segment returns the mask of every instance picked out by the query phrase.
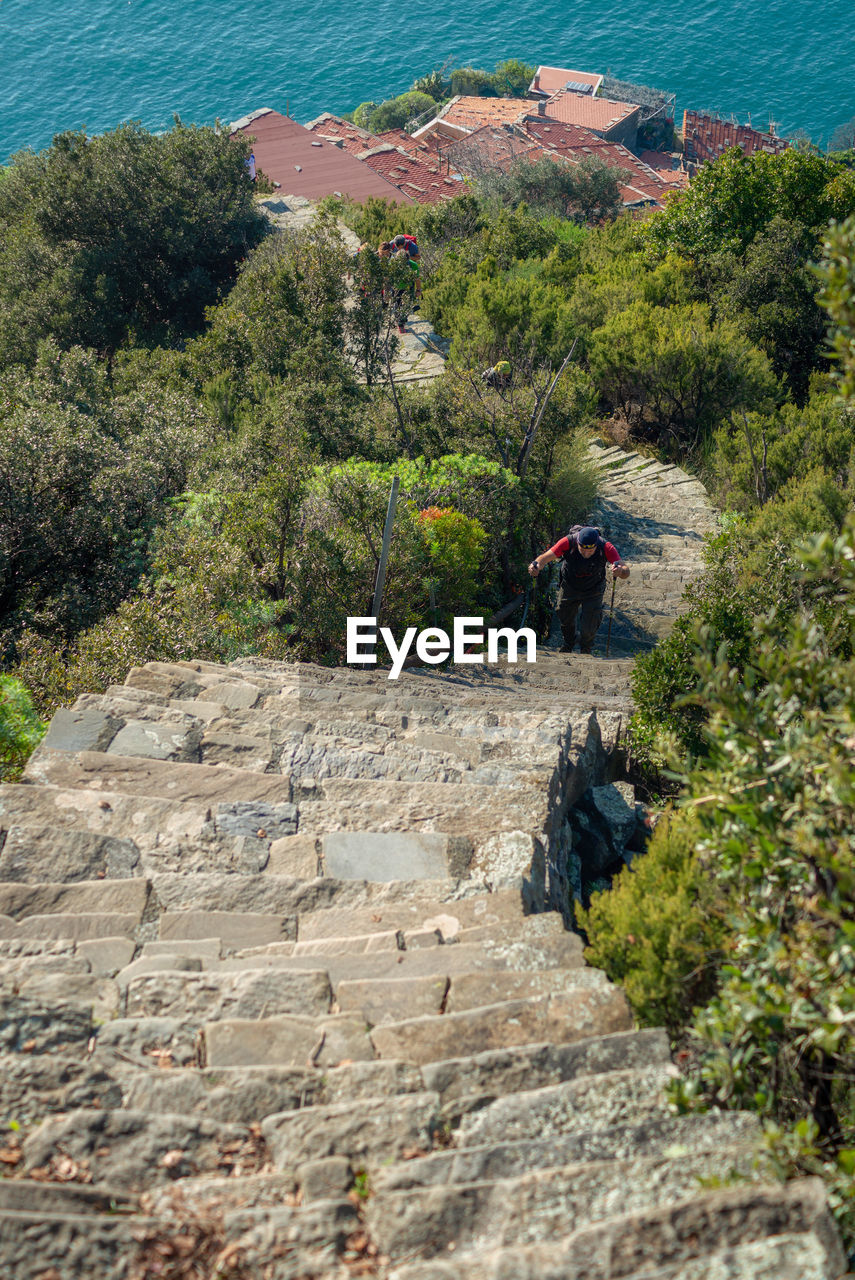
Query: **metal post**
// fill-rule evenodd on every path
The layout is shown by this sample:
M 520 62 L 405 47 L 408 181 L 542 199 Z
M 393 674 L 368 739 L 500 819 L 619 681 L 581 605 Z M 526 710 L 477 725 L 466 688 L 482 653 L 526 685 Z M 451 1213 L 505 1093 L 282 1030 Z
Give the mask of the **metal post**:
M 616 579 L 613 575 L 611 598 L 609 617 L 606 649 L 605 656 L 609 657 L 610 639 L 612 626 L 616 580 Z
M 377 622 L 379 616 L 385 579 L 388 556 L 391 540 L 399 483 L 399 477 L 395 475 L 392 483 L 384 529 L 379 565 L 378 565 L 371 615 Z

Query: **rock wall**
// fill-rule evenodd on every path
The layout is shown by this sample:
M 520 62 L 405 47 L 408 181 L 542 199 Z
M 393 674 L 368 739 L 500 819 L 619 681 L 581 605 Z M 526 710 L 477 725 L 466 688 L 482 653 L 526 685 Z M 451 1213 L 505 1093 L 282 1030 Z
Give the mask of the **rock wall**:
M 192 1275 L 247 1280 L 338 1280 L 367 1274 L 394 1280 L 584 1280 L 834 1280 L 846 1266 L 819 1182 L 766 1187 L 750 1181 L 756 1119 L 737 1112 L 674 1116 L 662 1091 L 675 1073 L 664 1032 L 635 1030 L 622 992 L 584 963 L 581 943 L 558 910 L 581 881 L 582 818 L 613 833 L 604 861 L 632 855 L 633 797 L 606 788 L 606 761 L 629 710 L 629 656 L 668 629 L 712 515 L 700 487 L 680 472 L 610 450 L 597 451 L 609 474 L 599 517 L 635 570 L 618 590 L 610 659 L 541 652 L 535 667 L 407 671 L 397 683 L 378 672 L 252 662 L 152 664 L 130 671 L 125 683 L 58 713 L 20 784 L 0 786 L 0 1107 L 9 1127 L 0 1150 L 0 1274 L 20 1280 L 185 1280 Z M 737 1170 L 747 1181 L 727 1190 L 707 1191 L 698 1183 Z

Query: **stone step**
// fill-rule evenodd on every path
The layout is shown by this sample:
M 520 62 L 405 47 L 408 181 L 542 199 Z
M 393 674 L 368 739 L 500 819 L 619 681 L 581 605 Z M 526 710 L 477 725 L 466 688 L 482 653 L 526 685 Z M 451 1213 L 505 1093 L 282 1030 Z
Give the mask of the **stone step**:
M 292 1067 L 278 1065 L 206 1068 L 175 1068 L 168 1070 L 125 1070 L 116 1075 L 123 1107 L 149 1112 L 205 1115 L 220 1121 L 247 1126 L 275 1113 L 342 1103 L 353 1109 L 354 1103 L 382 1096 L 389 1101 L 399 1094 L 425 1093 L 421 1071 L 415 1065 L 394 1061 L 352 1061 L 340 1066 L 325 1068 L 304 1065 Z
M 301 1207 L 282 1199 L 267 1211 L 234 1207 L 221 1216 L 202 1215 L 187 1224 L 167 1195 L 151 1197 L 166 1210 L 164 1217 L 22 1212 L 0 1212 L 0 1271 L 16 1280 L 75 1280 L 96 1275 L 99 1280 L 125 1280 L 129 1276 L 166 1275 L 175 1262 L 186 1275 L 211 1275 L 219 1257 L 240 1257 L 245 1275 L 262 1275 L 272 1258 L 277 1260 L 277 1275 L 310 1280 L 348 1280 L 353 1274 L 347 1258 L 359 1258 L 360 1239 L 358 1210 L 349 1199 L 319 1200 Z M 347 1249 L 352 1240 L 358 1248 Z
M 268 947 L 250 949 L 248 955 L 238 952 L 216 964 L 218 970 L 232 972 L 261 967 L 288 971 L 314 969 L 321 963 L 335 989 L 343 981 L 377 981 L 434 978 L 451 979 L 458 974 L 509 972 L 513 974 L 558 968 L 573 985 L 603 985 L 602 972 L 584 967 L 570 934 L 561 938 L 521 940 L 510 943 L 493 943 L 488 939 L 471 944 L 423 946 L 424 935 L 404 935 L 405 951 L 387 945 L 387 935 L 375 934 L 356 939 L 331 939 L 311 946 L 337 945 L 337 953 L 313 951 L 295 955 L 296 944 L 273 944 Z M 374 941 L 379 945 L 359 951 L 356 944 L 368 944 Z
M 663 1088 L 678 1074 L 669 1061 L 636 1069 L 614 1070 L 594 1076 L 564 1080 L 560 1083 L 520 1090 L 511 1095 L 498 1097 L 491 1103 L 462 1115 L 458 1133 L 458 1144 L 468 1146 L 528 1139 L 535 1136 L 541 1139 L 613 1128 L 617 1125 L 660 1119 L 670 1114 Z
M 22 1172 L 48 1180 L 62 1176 L 63 1161 L 71 1161 L 82 1174 L 127 1192 L 141 1192 L 154 1183 L 172 1181 L 183 1176 L 200 1173 L 233 1172 L 236 1167 L 246 1172 L 256 1172 L 269 1159 L 262 1138 L 249 1127 L 227 1124 L 204 1117 L 101 1108 L 97 1110 L 82 1109 L 46 1119 L 23 1142 Z
M 421 1064 L 464 1053 L 470 1055 L 482 1050 L 542 1042 L 567 1043 L 594 1035 L 603 1035 L 631 1028 L 632 1020 L 623 992 L 619 988 L 609 986 L 575 987 L 554 994 L 471 1007 L 461 1012 L 411 1018 L 374 1027 L 370 1036 L 377 1056 L 399 1058 Z
M 582 1095 L 587 1088 L 597 1092 L 596 1077 L 605 1078 L 605 1088 L 621 1095 L 628 1091 L 621 1072 L 648 1072 L 658 1107 L 662 1082 L 673 1075 L 668 1038 L 661 1028 L 594 1036 L 563 1044 L 544 1043 L 481 1051 L 473 1055 L 424 1064 L 421 1069 L 426 1088 L 439 1092 L 445 1107 L 453 1109 L 456 1103 L 461 1114 L 472 1109 L 471 1100 L 497 1099 L 510 1094 L 523 1095 L 525 1102 L 531 1092 L 590 1077 L 589 1084 L 580 1086 Z M 461 1129 L 458 1140 L 464 1145 L 477 1145 L 482 1141 L 475 1132 L 469 1137 Z M 527 1140 L 531 1135 L 523 1131 L 513 1139 Z M 490 1139 L 499 1142 L 507 1140 L 500 1135 Z
M 751 1170 L 753 1155 L 752 1146 L 725 1146 L 692 1154 L 617 1159 L 536 1170 L 516 1177 L 379 1194 L 370 1198 L 366 1207 L 367 1223 L 373 1238 L 394 1264 L 413 1256 L 447 1256 L 448 1246 L 453 1244 L 456 1256 L 500 1246 L 531 1243 L 559 1236 L 569 1221 L 598 1222 L 620 1213 L 648 1211 L 672 1205 L 696 1192 L 702 1177 L 725 1178 L 732 1170 L 745 1177 Z
M 210 1021 L 223 1018 L 253 1019 L 284 1014 L 312 1017 L 330 1012 L 333 995 L 327 973 L 318 970 L 293 973 L 265 970 L 246 971 L 242 973 L 199 973 L 170 971 L 136 975 L 126 986 L 126 1017 L 177 1017 Z
M 712 1112 L 704 1115 L 668 1116 L 639 1125 L 625 1124 L 602 1130 L 543 1139 L 532 1139 L 437 1151 L 417 1159 L 381 1167 L 372 1173 L 372 1186 L 375 1192 L 405 1192 L 411 1189 L 491 1181 L 519 1176 L 536 1169 L 656 1156 L 670 1158 L 687 1154 L 715 1151 L 725 1146 L 746 1145 L 755 1142 L 759 1136 L 759 1122 L 754 1114 L 738 1112 Z
M 281 1016 L 244 1020 L 226 1018 L 205 1024 L 204 1033 L 208 1063 L 212 1066 L 268 1065 L 278 1064 L 303 1065 L 307 1061 L 335 1065 L 345 1059 L 393 1058 L 421 1065 L 463 1053 L 542 1042 L 566 1043 L 628 1029 L 632 1020 L 623 994 L 617 987 L 604 986 L 574 987 L 551 995 L 478 1007 L 452 1014 L 428 1015 L 370 1027 L 362 1014 L 343 1013 L 322 1017 Z
M 435 1092 L 426 1091 L 360 1099 L 358 1107 L 349 1102 L 307 1107 L 269 1115 L 262 1121 L 261 1128 L 275 1166 L 282 1170 L 290 1169 L 310 1159 L 346 1156 L 354 1168 L 363 1168 L 385 1161 L 399 1160 L 431 1149 L 439 1121 L 439 1097 Z
M 389 1280 L 540 1280 L 547 1276 L 559 1276 L 564 1280 L 720 1280 L 724 1277 L 755 1280 L 839 1280 L 847 1266 L 820 1179 L 802 1179 L 783 1186 L 756 1185 L 703 1193 L 657 1209 L 617 1215 L 545 1242 L 502 1249 L 486 1248 L 479 1256 L 464 1253 L 450 1261 L 416 1262 L 390 1268 Z

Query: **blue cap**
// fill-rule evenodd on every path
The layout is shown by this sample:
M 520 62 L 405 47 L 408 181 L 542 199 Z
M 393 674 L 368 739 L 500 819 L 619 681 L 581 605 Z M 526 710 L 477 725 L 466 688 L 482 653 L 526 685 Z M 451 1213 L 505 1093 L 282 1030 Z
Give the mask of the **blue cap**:
M 594 547 L 598 545 L 600 540 L 600 535 L 596 528 L 588 526 L 581 528 L 576 536 L 577 545 L 582 548 Z

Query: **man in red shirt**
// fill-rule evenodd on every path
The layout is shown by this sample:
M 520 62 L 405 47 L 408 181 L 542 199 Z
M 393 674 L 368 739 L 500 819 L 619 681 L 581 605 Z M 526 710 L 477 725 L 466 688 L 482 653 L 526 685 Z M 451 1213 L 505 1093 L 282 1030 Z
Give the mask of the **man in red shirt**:
M 610 564 L 613 577 L 628 578 L 631 571 L 623 564 L 616 548 L 594 526 L 575 528 L 551 548 L 535 558 L 528 568 L 533 577 L 544 567 L 560 559 L 561 563 L 557 608 L 564 641 L 560 652 L 572 652 L 576 637 L 576 618 L 579 613 L 580 653 L 590 654 L 595 636 L 602 619 L 607 568 Z

